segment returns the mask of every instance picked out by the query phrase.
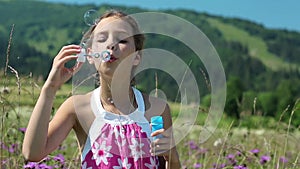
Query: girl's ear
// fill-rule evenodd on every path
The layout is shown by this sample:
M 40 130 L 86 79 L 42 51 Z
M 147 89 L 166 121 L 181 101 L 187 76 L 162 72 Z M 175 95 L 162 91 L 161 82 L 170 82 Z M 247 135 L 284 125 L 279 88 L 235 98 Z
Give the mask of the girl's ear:
M 141 60 L 141 51 L 138 51 L 133 61 L 133 65 L 135 66 L 139 65 L 139 64 Z
M 89 48 L 87 48 L 87 52 L 86 50 L 87 54 L 87 56 L 86 56 L 89 63 L 90 64 L 94 64 L 94 60 L 92 56 L 91 55 L 91 49 Z

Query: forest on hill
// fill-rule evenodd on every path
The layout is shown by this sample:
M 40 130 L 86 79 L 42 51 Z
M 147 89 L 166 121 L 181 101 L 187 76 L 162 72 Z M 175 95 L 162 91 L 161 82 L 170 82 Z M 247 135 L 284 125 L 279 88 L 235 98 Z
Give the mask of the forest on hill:
M 285 109 L 290 106 L 286 112 L 290 113 L 295 103 L 300 97 L 300 33 L 295 31 L 267 29 L 262 25 L 252 22 L 235 18 L 228 18 L 187 10 L 166 10 L 156 11 L 174 15 L 184 19 L 194 24 L 208 37 L 218 53 L 225 71 L 227 82 L 227 95 L 225 113 L 233 117 L 240 118 L 244 115 L 251 115 L 259 111 L 262 115 L 288 120 L 289 116 L 280 117 Z M 52 60 L 64 44 L 79 44 L 83 32 L 88 29 L 82 18 L 84 13 L 90 9 L 96 9 L 101 13 L 109 9 L 119 9 L 128 13 L 146 12 L 149 10 L 131 7 L 104 5 L 99 6 L 93 5 L 76 5 L 58 4 L 35 1 L 0 1 L 0 62 L 1 76 L 6 64 L 7 48 L 11 30 L 13 29 L 9 60 L 9 64 L 23 76 L 32 73 L 35 78 L 41 77 L 45 79 L 50 69 Z M 196 74 L 201 75 L 197 80 L 203 106 L 209 106 L 210 102 L 209 88 L 206 84 L 206 71 L 201 60 L 194 59 L 190 64 L 190 58 L 197 57 L 186 45 L 180 45 L 177 40 L 163 35 L 147 34 L 145 48 L 160 48 L 176 54 L 185 62 L 190 65 L 191 70 Z M 177 96 L 178 85 L 168 74 L 157 70 L 150 70 L 139 75 L 137 79 L 140 86 L 144 91 L 149 92 L 155 88 L 155 74 L 158 72 L 159 88 L 166 93 L 168 99 L 174 101 Z M 293 125 L 300 125 L 300 116 L 299 111 L 294 116 Z M 253 106 L 255 100 L 255 112 Z

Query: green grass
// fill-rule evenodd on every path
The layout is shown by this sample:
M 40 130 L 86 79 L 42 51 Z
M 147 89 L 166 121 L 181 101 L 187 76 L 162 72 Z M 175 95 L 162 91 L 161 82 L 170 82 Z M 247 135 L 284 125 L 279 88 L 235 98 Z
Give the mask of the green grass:
M 200 142 L 199 134 L 203 131 L 202 127 L 207 116 L 205 108 L 201 108 L 197 117 L 196 122 L 189 132 L 184 133 L 185 137 L 178 142 L 177 147 L 180 157 L 181 163 L 188 168 L 196 168 L 195 164 L 201 164 L 203 168 L 211 168 L 215 165 L 227 164 L 227 168 L 233 168 L 232 164 L 228 161 L 228 156 L 235 155 L 236 165 L 246 165 L 250 168 L 288 168 L 297 169 L 300 165 L 300 144 L 299 146 L 300 135 L 299 128 L 293 128 L 288 124 L 278 122 L 274 122 L 274 119 L 268 119 L 262 116 L 253 116 L 245 117 L 239 121 L 226 116 L 224 112 L 217 128 L 205 142 Z M 17 145 L 13 152 L 10 152 L 6 149 L 1 148 L 1 160 L 4 161 L 1 167 L 8 168 L 22 168 L 24 161 L 21 152 L 22 142 L 24 134 L 19 131 L 19 128 L 26 127 L 34 104 L 38 96 L 42 82 L 37 82 L 29 77 L 19 77 L 21 85 L 18 85 L 16 76 L 10 76 L 6 78 L 1 78 L 0 88 L 5 87 L 10 87 L 10 92 L 5 94 L 0 92 L 0 103 L 1 131 L 0 135 L 1 139 L 1 144 L 10 147 Z M 60 147 L 48 156 L 52 160 L 41 162 L 51 165 L 57 164 L 59 162 L 52 159 L 59 154 L 62 154 L 64 158 L 65 168 L 78 168 L 80 165 L 80 155 L 74 131 L 72 131 Z M 54 107 L 58 107 L 70 94 L 72 86 L 67 84 L 58 91 Z M 176 103 L 170 103 L 173 118 L 176 118 L 180 111 L 180 105 Z M 271 156 L 271 160 L 263 165 L 260 162 L 260 158 L 265 155 Z M 289 162 L 283 163 L 279 162 L 281 157 L 287 157 Z M 260 152 L 256 155 L 249 151 L 258 148 Z M 272 121 L 272 125 L 266 125 Z M 21 86 L 20 91 L 18 86 Z
M 278 70 L 284 70 L 282 69 L 288 70 L 291 68 L 295 68 L 300 70 L 298 65 L 294 64 L 288 63 L 284 61 L 275 55 L 269 52 L 266 44 L 262 39 L 258 37 L 252 36 L 247 32 L 232 25 L 228 24 L 226 24 L 217 19 L 212 18 L 208 18 L 209 23 L 220 30 L 224 37 L 226 41 L 236 41 L 248 47 L 250 56 L 251 56 L 260 60 L 269 68 L 275 71 Z

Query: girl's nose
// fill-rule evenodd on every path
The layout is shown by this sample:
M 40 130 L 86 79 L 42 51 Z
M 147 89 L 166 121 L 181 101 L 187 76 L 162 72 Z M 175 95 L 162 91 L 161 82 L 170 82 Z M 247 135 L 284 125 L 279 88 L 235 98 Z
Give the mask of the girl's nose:
M 107 40 L 107 44 L 106 49 L 113 50 L 111 51 L 116 50 L 116 47 L 117 43 L 115 39 L 114 38 L 110 38 Z
M 114 46 L 117 44 L 109 44 L 111 45 L 107 45 L 106 49 L 115 50 L 116 47 Z

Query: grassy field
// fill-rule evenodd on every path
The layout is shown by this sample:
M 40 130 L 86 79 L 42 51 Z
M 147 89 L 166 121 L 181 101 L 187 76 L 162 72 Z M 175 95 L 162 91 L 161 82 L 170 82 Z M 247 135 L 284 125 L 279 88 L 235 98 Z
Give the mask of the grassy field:
M 299 66 L 289 63 L 286 62 L 281 59 L 273 54 L 269 52 L 266 44 L 261 38 L 252 36 L 247 32 L 232 25 L 226 24 L 222 22 L 217 19 L 212 18 L 208 18 L 209 23 L 220 30 L 227 41 L 235 41 L 240 42 L 244 45 L 249 48 L 249 55 L 260 60 L 268 67 L 273 70 L 280 70 L 284 69 L 288 70 L 290 68 L 298 68 L 299 70 Z
M 284 123 L 268 120 L 264 117 L 260 116 L 252 117 L 247 117 L 238 121 L 223 115 L 218 127 L 208 140 L 202 143 L 199 140 L 199 133 L 203 131 L 202 127 L 206 119 L 205 111 L 199 111 L 196 122 L 190 132 L 177 145 L 183 168 L 259 168 L 263 169 L 268 168 L 272 169 L 277 168 L 300 168 L 300 147 L 299 143 L 300 137 L 299 129 Z M 35 168 L 37 165 L 40 168 L 79 168 L 80 164 L 80 155 L 74 133 L 72 132 L 59 148 L 40 163 L 25 163 L 21 153 L 22 142 L 25 128 L 27 124 L 34 104 L 39 94 L 42 82 L 30 76 L 18 77 L 15 73 L 7 77 L 1 76 L 0 88 L 1 126 L 1 168 Z M 58 92 L 54 106 L 54 110 L 58 107 L 64 99 L 72 94 L 72 85 L 64 85 Z M 170 103 L 174 119 L 179 112 L 180 105 L 175 103 Z M 255 121 L 249 126 L 250 120 Z M 295 109 L 299 108 L 299 104 L 293 108 Z M 265 124 L 271 122 L 275 125 Z M 276 126 L 273 129 L 269 126 Z M 291 114 L 290 120 L 293 119 Z

